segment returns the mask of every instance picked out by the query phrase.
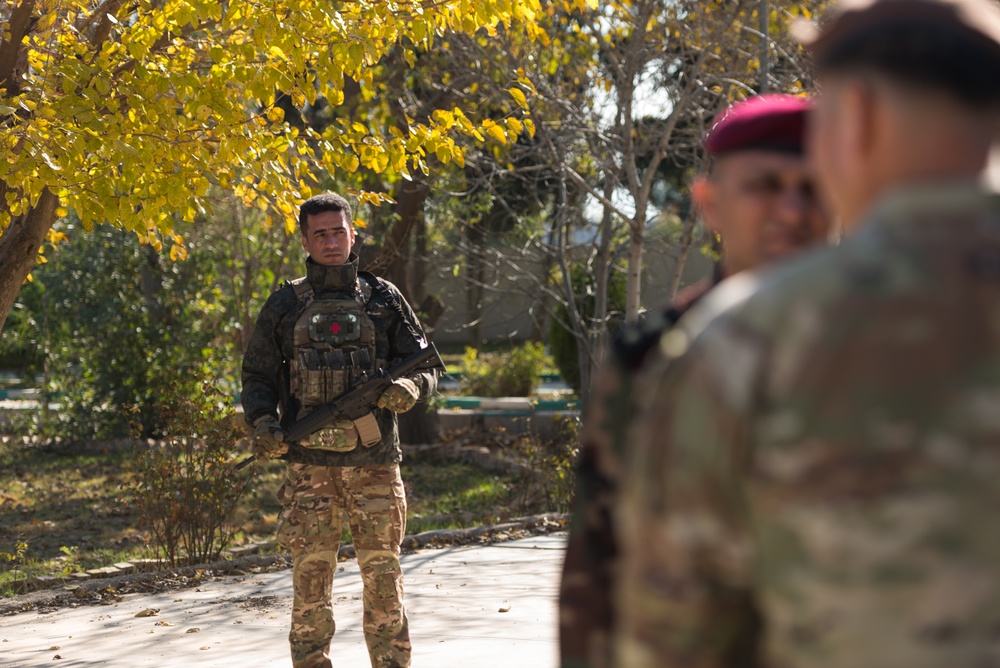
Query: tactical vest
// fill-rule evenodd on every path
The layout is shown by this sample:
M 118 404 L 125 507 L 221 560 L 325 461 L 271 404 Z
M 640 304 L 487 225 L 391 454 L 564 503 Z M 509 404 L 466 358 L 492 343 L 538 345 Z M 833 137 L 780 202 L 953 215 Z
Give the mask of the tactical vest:
M 358 277 L 353 296 L 343 293 L 317 298 L 314 289 L 304 277 L 291 282 L 298 301 L 304 306 L 294 326 L 293 342 L 294 356 L 290 361 L 290 391 L 300 404 L 297 419 L 301 419 L 319 407 L 334 401 L 338 396 L 365 381 L 377 368 L 375 326 L 365 309 L 373 291 L 367 280 Z M 354 422 L 357 433 L 333 434 L 331 430 L 321 430 L 311 439 L 301 444 L 307 447 L 344 451 L 353 449 L 359 439 L 368 447 L 378 442 L 381 437 L 373 414 Z

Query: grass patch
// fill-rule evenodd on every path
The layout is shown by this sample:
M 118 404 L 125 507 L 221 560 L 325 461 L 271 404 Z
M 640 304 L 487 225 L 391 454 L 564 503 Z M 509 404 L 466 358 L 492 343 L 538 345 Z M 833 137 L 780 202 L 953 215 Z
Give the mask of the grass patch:
M 416 533 L 431 529 L 464 527 L 503 521 L 510 516 L 510 503 L 516 480 L 512 475 L 501 476 L 463 463 L 413 464 L 403 463 L 402 474 L 407 491 L 408 513 L 407 533 Z M 522 514 L 544 511 L 540 509 L 526 508 Z
M 8 594 L 11 581 L 39 575 L 65 574 L 106 566 L 117 562 L 155 556 L 149 539 L 123 492 L 130 480 L 129 463 L 133 453 L 115 452 L 88 454 L 55 451 L 8 441 L 0 444 L 0 592 Z M 521 500 L 517 476 L 488 472 L 465 463 L 406 461 L 401 469 L 407 492 L 408 512 L 407 533 L 443 528 L 461 528 L 502 521 L 511 516 L 544 512 L 549 509 Z M 280 509 L 275 496 L 283 478 L 284 464 L 274 461 L 257 471 L 252 491 L 244 497 L 238 511 L 245 521 L 236 545 L 273 539 Z M 18 555 L 18 543 L 28 544 L 26 549 Z

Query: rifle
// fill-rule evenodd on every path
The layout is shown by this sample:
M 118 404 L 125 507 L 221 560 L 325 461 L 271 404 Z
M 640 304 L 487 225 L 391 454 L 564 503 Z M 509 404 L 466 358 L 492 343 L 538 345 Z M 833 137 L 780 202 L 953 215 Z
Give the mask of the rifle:
M 376 372 L 374 376 L 357 387 L 342 394 L 334 401 L 319 408 L 284 430 L 284 442 L 298 442 L 338 419 L 357 420 L 375 409 L 377 400 L 394 381 L 421 371 L 428 371 L 436 369 L 445 370 L 445 365 L 433 343 L 432 343 L 386 370 Z M 236 466 L 236 470 L 242 470 L 257 458 L 252 455 L 239 462 Z

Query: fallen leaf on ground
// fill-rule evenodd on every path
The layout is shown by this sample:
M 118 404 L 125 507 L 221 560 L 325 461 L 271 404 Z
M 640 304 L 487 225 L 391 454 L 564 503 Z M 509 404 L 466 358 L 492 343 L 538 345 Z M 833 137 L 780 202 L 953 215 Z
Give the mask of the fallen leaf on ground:
M 157 616 L 159 609 L 154 609 L 150 608 L 141 611 L 133 615 L 138 618 Z
M 200 628 L 198 628 L 194 627 L 196 628 L 191 628 L 186 631 L 186 633 L 196 633 L 200 632 Z

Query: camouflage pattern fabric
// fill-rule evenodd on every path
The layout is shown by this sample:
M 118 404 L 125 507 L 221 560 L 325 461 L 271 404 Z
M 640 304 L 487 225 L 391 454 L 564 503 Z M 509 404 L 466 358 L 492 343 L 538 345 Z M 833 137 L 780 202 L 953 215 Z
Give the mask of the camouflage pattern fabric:
M 336 420 L 327 427 L 319 430 L 303 441 L 302 446 L 313 448 L 341 452 L 349 452 L 358 446 L 358 434 L 353 422 L 346 420 Z
M 616 647 L 618 665 L 640 668 L 762 666 L 777 668 L 986 666 L 1000 664 L 1000 484 L 1000 201 L 971 185 L 895 191 L 875 208 L 858 232 L 838 248 L 808 254 L 773 272 L 727 280 L 659 341 L 658 358 L 636 382 L 642 401 L 615 519 L 621 528 L 622 567 L 616 599 L 621 618 Z
M 301 407 L 300 399 L 291 394 L 287 362 L 295 357 L 293 341 L 295 324 L 304 307 L 291 285 L 285 285 L 270 296 L 259 314 L 243 359 L 241 400 L 247 425 L 266 415 L 277 416 L 280 408 L 281 424 L 286 429 L 293 423 Z M 362 271 L 365 280 L 381 286 L 373 292 L 364 309 L 375 326 L 376 363 L 381 368 L 386 368 L 420 350 L 421 345 L 410 332 L 401 315 L 406 314 L 418 334 L 422 334 L 417 317 L 394 285 Z M 386 408 L 377 408 L 375 415 L 382 437 L 380 442 L 372 447 L 358 447 L 345 452 L 303 447 L 297 443 L 290 443 L 287 460 L 302 463 L 336 466 L 363 466 L 393 463 L 401 461 L 396 413 Z M 313 288 L 316 299 L 354 297 L 358 279 L 357 256 L 352 254 L 350 263 L 336 267 L 322 266 L 308 259 L 306 279 Z M 424 372 L 411 377 L 421 400 L 433 395 L 437 386 L 437 372 Z M 390 298 L 396 301 L 398 308 L 389 303 Z
M 364 582 L 364 628 L 373 667 L 409 666 L 410 646 L 398 557 L 405 524 L 405 499 L 397 462 L 401 460 L 396 413 L 386 407 L 374 410 L 375 430 L 368 424 L 364 447 L 358 447 L 359 423 L 337 423 L 322 431 L 306 444 L 288 443 L 289 478 L 280 495 L 284 510 L 278 540 L 293 553 L 294 606 L 290 639 L 295 667 L 329 666 L 328 649 L 335 627 L 332 615 L 332 583 L 344 513 L 348 516 Z M 302 408 L 301 398 L 292 394 L 288 368 L 295 355 L 294 328 L 307 304 L 298 298 L 294 286 L 285 285 L 270 296 L 259 314 L 243 361 L 241 398 L 247 424 L 280 414 L 283 428 L 290 426 Z M 374 325 L 375 368 L 386 368 L 421 349 L 420 326 L 415 315 L 394 285 L 365 273 L 366 284 L 376 286 L 363 307 Z M 342 266 L 324 266 L 308 260 L 306 277 L 316 300 L 355 299 L 360 288 L 356 254 Z M 409 381 L 421 400 L 436 391 L 437 372 L 415 374 Z
M 385 408 L 395 413 L 403 413 L 413 408 L 419 398 L 419 394 L 415 383 L 409 379 L 404 378 L 394 381 L 378 399 L 377 404 L 379 408 Z
M 611 634 L 615 618 L 611 594 L 618 548 L 610 513 L 617 495 L 622 458 L 627 445 L 626 428 L 635 413 L 635 401 L 632 392 L 632 376 L 640 368 L 648 350 L 657 343 L 661 334 L 675 324 L 682 314 L 722 277 L 717 271 L 716 276 L 685 288 L 673 305 L 664 310 L 649 313 L 637 323 L 625 328 L 616 340 L 605 363 L 597 370 L 584 419 L 579 458 L 576 466 L 575 493 L 571 510 L 569 538 L 563 567 L 559 598 L 559 640 L 561 667 L 566 668 L 601 668 L 611 665 Z
M 405 533 L 406 509 L 405 493 L 398 464 L 361 467 L 330 467 L 290 463 L 278 498 L 283 508 L 278 534 L 279 543 L 292 552 L 294 598 L 290 639 L 293 668 L 330 668 L 329 648 L 336 628 L 332 608 L 332 589 L 345 512 L 353 538 L 364 586 L 364 632 L 373 668 L 409 667 L 411 651 L 407 618 L 403 603 L 403 582 L 399 560 L 401 540 Z

